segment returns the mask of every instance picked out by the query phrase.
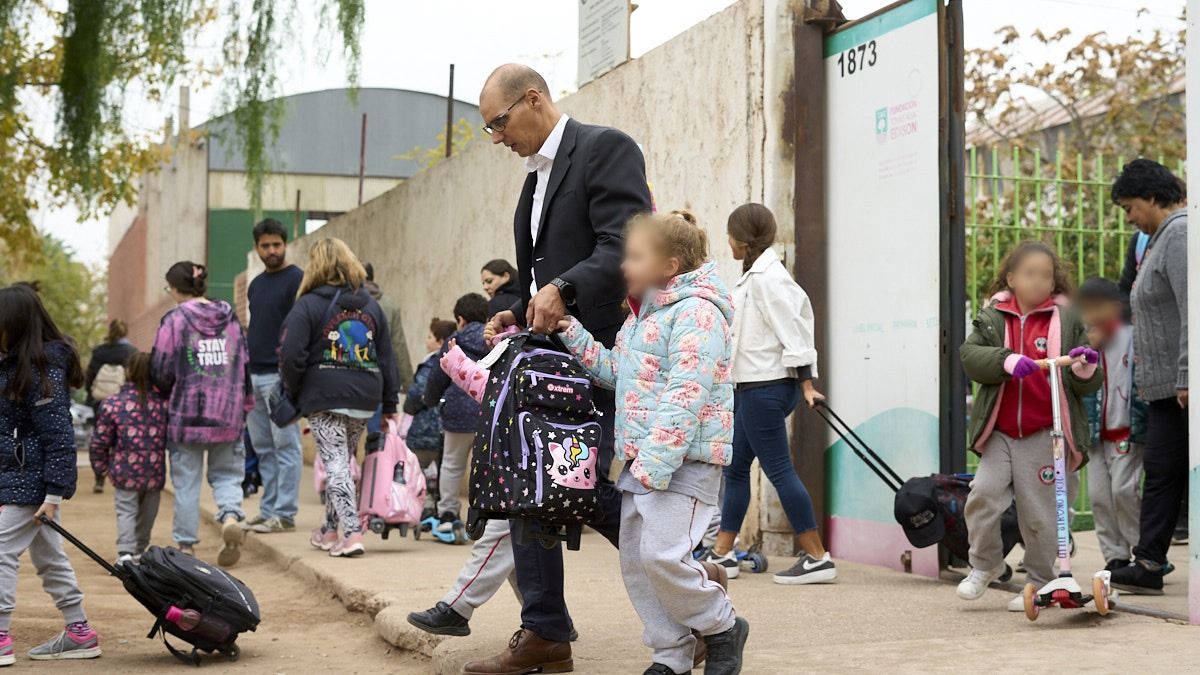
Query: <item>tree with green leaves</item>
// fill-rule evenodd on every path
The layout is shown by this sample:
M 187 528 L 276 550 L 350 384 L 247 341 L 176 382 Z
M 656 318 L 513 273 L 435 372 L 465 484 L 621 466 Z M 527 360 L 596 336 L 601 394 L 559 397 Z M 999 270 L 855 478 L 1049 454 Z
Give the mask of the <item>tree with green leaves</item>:
M 445 148 L 446 142 L 446 134 L 444 130 L 437 133 L 432 147 L 416 146 L 406 152 L 395 157 L 399 159 L 416 161 L 420 166 L 419 171 L 423 171 L 437 165 L 446 158 Z M 464 117 L 452 126 L 452 153 L 456 155 L 476 139 L 475 125 Z
M 34 283 L 48 311 L 61 330 L 72 337 L 83 355 L 102 340 L 106 330 L 105 283 L 104 275 L 75 260 L 73 252 L 57 239 L 48 235 L 40 235 L 37 240 L 38 256 L 25 256 L 23 261 L 8 260 L 0 269 L 0 287 L 19 282 Z
M 0 244 L 9 256 L 39 257 L 44 251 L 29 215 L 34 209 L 76 205 L 85 218 L 101 215 L 120 202 L 134 201 L 137 177 L 158 167 L 163 158 L 151 131 L 131 129 L 121 114 L 133 91 L 157 101 L 177 82 L 222 75 L 224 100 L 234 119 L 234 143 L 245 155 L 250 193 L 257 199 L 268 167 L 268 150 L 278 129 L 280 111 L 278 70 L 286 33 L 300 4 L 283 0 L 68 0 L 64 3 L 51 0 L 0 0 Z M 356 83 L 365 0 L 321 0 L 319 25 L 334 25 L 343 47 L 351 83 Z M 225 30 L 220 63 L 206 64 L 190 59 L 196 38 L 210 25 Z M 44 109 L 55 110 L 52 125 Z
M 969 156 L 967 201 L 969 297 L 979 303 L 999 260 L 1019 239 L 1038 238 L 1053 246 L 1075 267 L 1076 277 L 1099 275 L 1117 278 L 1131 228 L 1108 198 L 1108 187 L 1122 161 L 1144 156 L 1174 167 L 1182 163 L 1187 148 L 1182 93 L 1185 62 L 1185 23 L 1182 15 L 1175 26 L 1140 30 L 1118 41 L 1101 32 L 1077 37 L 1068 29 L 1022 35 L 1012 26 L 997 31 L 997 46 L 967 50 L 965 69 L 969 142 L 976 146 Z M 1030 61 L 1029 53 L 1055 54 L 1050 61 Z

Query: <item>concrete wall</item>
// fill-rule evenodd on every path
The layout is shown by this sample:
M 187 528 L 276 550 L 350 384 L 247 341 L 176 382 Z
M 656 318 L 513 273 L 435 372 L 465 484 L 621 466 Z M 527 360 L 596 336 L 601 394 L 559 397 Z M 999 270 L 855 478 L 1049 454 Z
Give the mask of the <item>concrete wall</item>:
M 309 175 L 303 174 L 271 174 L 264 180 L 262 206 L 264 210 L 294 210 L 297 189 L 300 193 L 301 211 L 349 211 L 357 206 L 358 177 Z M 244 209 L 251 203 L 244 173 L 234 172 L 212 171 L 208 178 L 208 203 L 210 208 L 231 208 Z M 365 201 L 376 198 L 396 186 L 401 180 L 394 178 L 368 178 L 364 179 L 363 192 Z
M 740 203 L 769 199 L 765 189 L 764 40 L 763 0 L 743 0 L 656 49 L 602 77 L 560 101 L 560 107 L 581 121 L 618 127 L 633 137 L 644 148 L 649 179 L 658 209 L 686 207 L 696 212 L 709 231 L 712 253 L 729 283 L 736 280 L 739 270 L 725 245 L 724 225 L 727 214 Z M 512 214 L 526 173 L 519 158 L 504 149 L 478 141 L 453 158 L 419 174 L 381 196 L 333 220 L 312 237 L 341 237 L 364 259 L 373 262 L 385 291 L 403 298 L 407 336 L 412 353 L 419 353 L 429 318 L 449 315 L 454 301 L 462 293 L 479 290 L 478 268 L 494 257 L 514 258 Z M 786 242 L 791 240 L 790 172 L 786 173 L 787 194 L 770 194 Z M 308 237 L 294 243 L 293 256 L 302 261 Z M 772 164 L 790 160 L 790 152 L 769 158 Z
M 709 233 L 711 252 L 731 285 L 741 273 L 725 244 L 725 220 L 730 210 L 747 201 L 764 202 L 774 210 L 780 225 L 781 254 L 792 264 L 793 150 L 783 131 L 784 94 L 792 85 L 792 39 L 793 3 L 788 0 L 741 0 L 649 53 L 614 70 L 560 101 L 561 108 L 580 121 L 617 127 L 631 135 L 644 149 L 648 176 L 658 209 L 686 207 L 696 212 Z M 412 355 L 420 356 L 428 322 L 432 316 L 448 317 L 457 296 L 479 289 L 478 270 L 485 261 L 497 257 L 514 258 L 512 214 L 526 173 L 520 160 L 507 150 L 478 141 L 455 157 L 414 177 L 293 244 L 293 259 L 302 264 L 311 238 L 341 237 L 365 260 L 373 262 L 384 291 L 403 302 L 405 332 Z M 752 508 L 744 534 L 757 538 L 760 523 L 774 552 L 791 552 L 790 530 L 774 502 L 774 492 L 767 486 L 762 492 L 763 518 Z
M 205 177 L 207 173 L 207 144 L 204 137 L 186 131 L 184 136 L 172 139 L 164 147 L 164 160 L 157 172 L 144 175 L 140 180 L 139 201 L 136 208 L 118 210 L 110 220 L 110 235 L 120 238 L 110 242 L 107 306 L 110 318 L 122 318 L 129 324 L 131 341 L 142 350 L 150 347 L 161 316 L 172 304 L 163 291 L 163 276 L 170 265 L 179 260 L 206 260 L 206 206 Z

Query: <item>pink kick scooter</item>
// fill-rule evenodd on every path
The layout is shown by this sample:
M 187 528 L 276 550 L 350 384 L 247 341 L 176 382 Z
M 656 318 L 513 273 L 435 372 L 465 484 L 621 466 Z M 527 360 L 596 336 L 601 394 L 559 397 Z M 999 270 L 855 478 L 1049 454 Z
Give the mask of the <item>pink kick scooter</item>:
M 1060 576 L 1038 589 L 1031 583 L 1026 584 L 1023 591 L 1024 607 L 1027 618 L 1032 621 L 1037 619 L 1042 609 L 1054 606 L 1069 609 L 1081 608 L 1092 600 L 1099 615 L 1106 615 L 1115 603 L 1116 595 L 1110 584 L 1111 572 L 1104 570 L 1095 573 L 1092 580 L 1092 595 L 1086 595 L 1071 573 L 1068 514 L 1067 461 L 1061 409 L 1061 367 L 1068 366 L 1074 361 L 1069 357 L 1061 357 L 1056 360 L 1049 359 L 1039 362 L 1042 367 L 1048 369 L 1052 401 L 1052 443 L 1057 530 L 1057 554 Z

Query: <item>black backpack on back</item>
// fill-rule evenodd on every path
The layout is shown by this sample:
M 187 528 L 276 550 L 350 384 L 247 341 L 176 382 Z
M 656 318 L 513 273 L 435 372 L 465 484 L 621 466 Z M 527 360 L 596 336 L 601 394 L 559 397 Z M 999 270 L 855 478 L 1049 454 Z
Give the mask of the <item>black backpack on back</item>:
M 566 539 L 569 548 L 576 548 L 582 524 L 592 520 L 596 511 L 597 457 L 602 434 L 593 402 L 593 383 L 582 365 L 555 339 L 521 332 L 507 339 L 500 357 L 489 366 L 491 375 L 483 397 L 481 419 L 473 447 L 469 494 L 471 509 L 468 516 L 467 531 L 477 538 L 489 518 L 518 519 L 513 535 L 522 541 L 524 520 L 536 520 L 542 526 L 539 535 L 548 546 L 556 539 Z M 563 535 L 550 534 L 561 527 L 566 531 Z

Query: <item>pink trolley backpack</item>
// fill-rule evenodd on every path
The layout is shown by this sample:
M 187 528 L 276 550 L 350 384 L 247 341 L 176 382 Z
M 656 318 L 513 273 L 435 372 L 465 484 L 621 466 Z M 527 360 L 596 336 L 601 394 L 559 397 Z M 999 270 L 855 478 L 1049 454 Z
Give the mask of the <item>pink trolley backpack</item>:
M 402 537 L 411 529 L 414 539 L 420 539 L 419 523 L 426 496 L 426 479 L 417 457 L 406 445 L 404 436 L 411 421 L 411 415 L 404 415 L 400 426 L 389 421 L 383 441 L 376 449 L 368 451 L 363 463 L 360 486 L 359 512 L 364 528 L 376 533 L 387 539 L 390 531 L 395 528 Z

